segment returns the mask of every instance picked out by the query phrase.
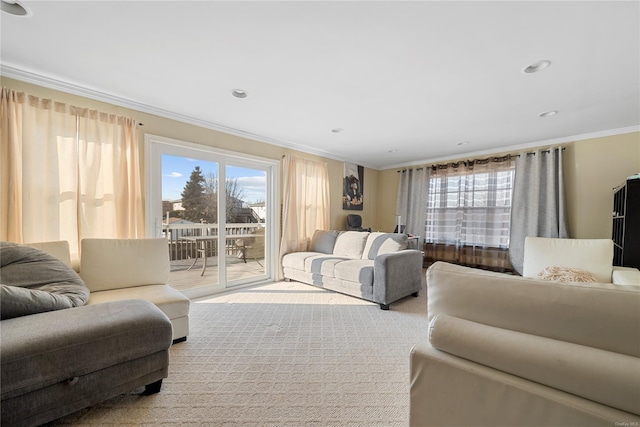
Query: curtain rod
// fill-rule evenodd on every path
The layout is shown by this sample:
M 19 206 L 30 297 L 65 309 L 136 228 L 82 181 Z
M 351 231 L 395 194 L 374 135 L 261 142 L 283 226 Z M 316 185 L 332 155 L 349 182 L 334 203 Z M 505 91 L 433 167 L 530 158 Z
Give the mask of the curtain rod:
M 522 154 L 508 154 L 501 156 L 494 156 L 482 159 L 471 159 L 455 161 L 450 163 L 457 163 L 465 162 L 488 161 L 492 159 L 496 159 L 508 157 L 511 158 L 516 157 L 520 157 Z M 423 166 L 418 168 L 408 168 L 400 170 L 397 170 L 397 173 L 408 171 L 416 170 L 420 170 L 424 168 Z M 443 164 L 433 164 L 425 167 L 432 167 L 447 166 L 449 163 Z M 553 149 L 547 149 L 545 150 L 541 150 L 541 153 L 549 153 Z M 535 155 L 535 152 L 527 152 L 526 155 Z M 562 151 L 566 150 L 566 147 L 559 147 Z

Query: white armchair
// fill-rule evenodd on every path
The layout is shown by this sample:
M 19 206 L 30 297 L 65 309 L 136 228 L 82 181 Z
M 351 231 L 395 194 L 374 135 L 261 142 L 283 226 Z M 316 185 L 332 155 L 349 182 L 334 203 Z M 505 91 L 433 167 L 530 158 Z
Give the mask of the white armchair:
M 567 239 L 532 237 L 525 238 L 524 252 L 523 277 L 537 278 L 539 273 L 548 267 L 553 266 L 572 268 L 581 270 L 591 274 L 599 283 L 612 283 L 622 285 L 640 285 L 640 270 L 632 268 L 613 266 L 613 241 L 609 239 Z
M 412 349 L 410 357 L 410 423 L 411 427 L 434 426 L 564 426 L 634 426 L 640 422 L 640 286 L 605 283 L 562 283 L 491 272 L 439 262 L 432 265 L 427 272 L 428 314 L 430 324 L 424 339 Z

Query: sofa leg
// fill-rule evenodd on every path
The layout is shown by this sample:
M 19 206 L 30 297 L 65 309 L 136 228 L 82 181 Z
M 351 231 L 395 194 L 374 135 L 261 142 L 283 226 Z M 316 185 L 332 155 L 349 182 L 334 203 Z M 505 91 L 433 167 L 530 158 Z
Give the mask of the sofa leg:
M 389 304 L 382 304 L 381 302 L 380 307 L 383 310 L 389 310 Z
M 159 380 L 153 383 L 145 385 L 145 389 L 143 393 L 143 395 L 151 395 L 160 392 L 162 383 L 162 379 Z
M 186 335 L 185 337 L 180 337 L 182 338 L 175 339 L 172 341 L 172 345 L 175 344 L 182 342 L 185 342 L 187 339 Z
M 411 294 L 413 297 L 417 297 L 419 296 L 419 292 L 415 292 Z

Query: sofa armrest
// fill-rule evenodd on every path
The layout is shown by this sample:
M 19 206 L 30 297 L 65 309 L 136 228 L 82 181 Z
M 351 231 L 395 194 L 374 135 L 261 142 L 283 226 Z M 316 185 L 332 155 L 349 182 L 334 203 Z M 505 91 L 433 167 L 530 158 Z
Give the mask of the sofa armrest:
M 640 270 L 635 268 L 614 266 L 612 276 L 612 283 L 620 285 L 633 285 L 640 286 Z
M 413 293 L 420 291 L 422 284 L 422 253 L 418 250 L 403 250 L 396 252 L 391 252 L 376 256 L 374 260 L 374 277 L 373 292 L 374 302 L 382 304 L 388 304 Z
M 429 322 L 440 313 L 487 325 L 597 348 L 640 358 L 640 346 L 638 342 L 640 335 L 640 286 L 623 286 L 605 283 L 566 283 L 545 281 L 463 267 L 438 261 L 430 267 L 427 273 L 428 308 Z

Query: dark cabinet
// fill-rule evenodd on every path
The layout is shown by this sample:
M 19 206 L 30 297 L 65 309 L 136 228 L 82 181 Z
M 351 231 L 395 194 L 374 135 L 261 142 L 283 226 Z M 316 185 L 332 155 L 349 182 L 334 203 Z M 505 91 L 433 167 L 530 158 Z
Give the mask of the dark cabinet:
M 618 187 L 614 188 L 613 224 L 612 237 L 614 244 L 614 260 L 613 265 L 640 268 L 640 179 L 628 179 L 625 183 Z

